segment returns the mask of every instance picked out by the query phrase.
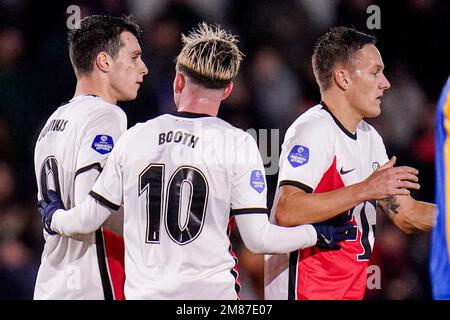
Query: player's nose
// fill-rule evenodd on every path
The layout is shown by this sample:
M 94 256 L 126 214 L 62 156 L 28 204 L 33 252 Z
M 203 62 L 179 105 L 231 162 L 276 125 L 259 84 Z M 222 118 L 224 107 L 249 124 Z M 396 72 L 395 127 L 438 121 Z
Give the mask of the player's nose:
M 386 76 L 383 73 L 381 81 L 380 86 L 381 89 L 385 90 L 389 89 L 391 85 Z
M 141 73 L 143 76 L 147 75 L 149 71 L 145 63 L 142 61 L 142 64 Z

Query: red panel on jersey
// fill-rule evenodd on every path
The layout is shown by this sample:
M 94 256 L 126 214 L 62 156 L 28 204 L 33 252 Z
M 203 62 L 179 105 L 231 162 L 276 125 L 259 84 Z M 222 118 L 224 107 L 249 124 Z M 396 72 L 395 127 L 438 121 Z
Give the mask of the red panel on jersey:
M 232 256 L 235 262 L 235 266 L 230 270 L 230 272 L 233 276 L 235 279 L 235 290 L 237 295 L 237 299 L 240 300 L 240 294 L 241 284 L 239 275 L 238 264 L 238 259 L 236 255 L 233 250 L 231 243 L 230 242 L 229 251 L 230 255 Z M 229 238 L 231 235 L 232 229 L 235 223 L 235 220 L 233 216 L 229 221 L 227 229 L 227 234 Z
M 336 167 L 336 156 L 334 156 L 333 161 L 333 162 L 330 167 L 324 174 L 321 180 L 314 191 L 314 193 L 322 193 L 332 191 L 345 186 L 345 185 Z
M 295 299 L 312 299 L 316 300 L 333 299 L 362 299 L 364 295 L 366 284 L 366 275 L 367 261 L 358 261 L 357 256 L 362 253 L 362 247 L 360 243 L 361 233 L 358 229 L 357 239 L 353 241 L 340 242 L 341 249 L 336 251 L 324 250 L 317 247 L 308 248 L 300 251 L 299 259 L 292 262 L 297 265 L 291 265 L 290 268 L 296 268 L 297 273 L 291 273 L 290 284 L 289 288 L 296 288 Z M 313 193 L 319 193 L 328 192 L 345 186 L 343 181 L 336 167 L 336 155 L 332 164 L 323 176 Z M 357 224 L 353 218 L 352 223 Z M 296 281 L 297 285 L 290 285 L 295 283 Z M 292 278 L 296 276 L 297 280 Z
M 124 238 L 102 227 L 103 232 L 104 241 L 109 273 L 112 285 L 114 292 L 114 296 L 115 300 L 125 300 L 124 291 L 125 274 L 124 267 Z

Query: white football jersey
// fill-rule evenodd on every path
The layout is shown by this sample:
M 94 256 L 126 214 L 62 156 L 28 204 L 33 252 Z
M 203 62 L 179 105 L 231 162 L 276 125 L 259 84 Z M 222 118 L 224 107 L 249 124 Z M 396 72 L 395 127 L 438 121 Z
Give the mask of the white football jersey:
M 62 199 L 67 210 L 84 199 L 75 199 L 75 179 L 79 174 L 91 169 L 101 171 L 114 145 L 122 133 L 126 130 L 127 122 L 125 113 L 117 106 L 111 104 L 96 96 L 78 96 L 56 110 L 48 120 L 38 138 L 35 149 L 35 170 L 38 188 L 38 201 L 44 198 L 48 189 L 56 191 Z M 120 249 L 121 238 L 105 230 L 101 229 L 96 232 L 81 236 L 74 239 L 58 235 L 49 235 L 44 231 L 45 244 L 35 286 L 34 299 L 103 299 L 118 298 L 121 294 L 120 281 L 123 281 L 123 270 L 120 276 Z
M 123 135 L 111 154 L 102 173 L 89 194 L 113 210 L 124 204 L 125 269 L 126 273 L 125 293 L 126 299 L 239 299 L 239 283 L 236 258 L 233 253 L 228 235 L 233 215 L 253 213 L 266 213 L 266 184 L 263 164 L 255 141 L 250 135 L 220 119 L 206 115 L 183 112 L 166 114 L 133 127 Z
M 356 133 L 347 131 L 328 109 L 325 104 L 321 103 L 302 114 L 290 127 L 286 133 L 280 157 L 280 169 L 277 186 L 289 185 L 299 188 L 308 193 L 318 193 L 327 192 L 363 181 L 388 160 L 383 140 L 374 128 L 364 121 L 359 122 Z M 265 255 L 265 299 L 361 299 L 365 290 L 367 264 L 374 246 L 376 222 L 376 202 L 366 201 L 343 213 L 349 221 L 357 226 L 357 238 L 340 243 L 342 249 L 334 251 L 323 250 L 317 247 L 308 248 L 285 255 Z M 273 211 L 270 220 L 275 220 Z

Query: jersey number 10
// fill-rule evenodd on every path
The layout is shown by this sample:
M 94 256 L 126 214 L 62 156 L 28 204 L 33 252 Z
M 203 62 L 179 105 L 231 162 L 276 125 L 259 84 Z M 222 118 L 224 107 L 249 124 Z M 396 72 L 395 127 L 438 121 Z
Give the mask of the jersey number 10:
M 163 213 L 164 224 L 170 238 L 176 243 L 180 245 L 184 245 L 196 239 L 199 235 L 203 227 L 205 218 L 209 189 L 207 181 L 204 175 L 199 169 L 188 166 L 182 166 L 175 170 L 169 180 L 165 194 L 164 193 L 165 181 L 164 183 L 165 169 L 164 164 L 151 164 L 140 173 L 138 184 L 139 188 L 138 197 L 145 193 L 146 205 L 147 226 L 146 237 L 146 243 L 158 244 L 160 240 L 161 217 Z M 188 201 L 186 218 L 183 226 L 180 226 L 182 202 L 183 196 L 187 196 Z

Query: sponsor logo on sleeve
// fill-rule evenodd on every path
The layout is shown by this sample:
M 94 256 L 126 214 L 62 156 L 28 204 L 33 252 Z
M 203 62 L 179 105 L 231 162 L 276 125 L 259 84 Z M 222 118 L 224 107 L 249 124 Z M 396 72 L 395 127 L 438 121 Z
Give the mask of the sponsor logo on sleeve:
M 260 170 L 254 170 L 251 172 L 250 185 L 253 189 L 254 189 L 259 193 L 263 192 L 265 188 L 265 184 L 264 175 Z
M 92 144 L 91 147 L 97 152 L 103 155 L 111 152 L 114 146 L 113 138 L 111 136 L 105 135 L 97 135 L 94 139 Z
M 303 165 L 309 162 L 309 150 L 307 147 L 299 145 L 295 145 L 292 149 L 288 155 L 288 160 L 291 165 L 295 168 Z

